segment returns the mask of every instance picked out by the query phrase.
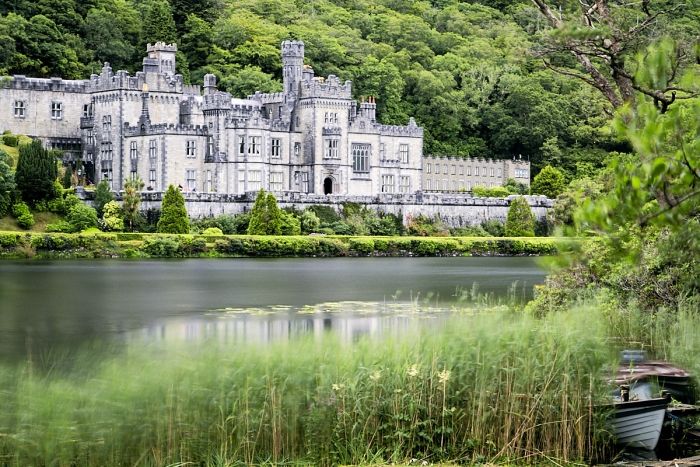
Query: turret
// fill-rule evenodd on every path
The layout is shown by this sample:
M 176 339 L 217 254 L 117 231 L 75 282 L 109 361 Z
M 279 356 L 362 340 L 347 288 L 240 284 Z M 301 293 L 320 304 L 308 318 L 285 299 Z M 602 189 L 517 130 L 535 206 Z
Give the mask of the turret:
M 153 46 L 149 43 L 147 46 L 147 57 L 143 59 L 143 73 L 159 73 L 171 75 L 174 75 L 176 70 L 176 60 L 177 44 L 167 44 L 163 42 L 157 42 Z
M 281 48 L 283 67 L 283 71 L 284 93 L 297 93 L 300 81 L 302 79 L 304 55 L 304 43 L 301 41 L 282 41 Z
M 215 93 L 217 90 L 217 80 L 215 75 L 211 74 L 206 74 L 204 77 L 204 85 L 203 87 L 204 91 L 204 95 L 209 95 Z

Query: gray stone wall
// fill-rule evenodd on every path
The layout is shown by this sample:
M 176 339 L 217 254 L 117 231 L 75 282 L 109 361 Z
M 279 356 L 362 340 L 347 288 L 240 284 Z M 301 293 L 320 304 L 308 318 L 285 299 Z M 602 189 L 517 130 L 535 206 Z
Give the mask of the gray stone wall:
M 362 204 L 380 212 L 402 215 L 405 223 L 412 217 L 422 215 L 433 217 L 438 216 L 450 227 L 474 226 L 491 219 L 505 221 L 511 200 L 517 196 L 505 198 L 479 198 L 464 194 L 431 194 L 419 193 L 408 195 L 348 196 L 305 195 L 297 193 L 284 193 L 278 195 L 278 203 L 281 208 L 295 208 L 301 211 L 313 205 L 323 205 L 330 206 L 340 212 L 343 202 L 352 202 Z M 207 193 L 184 193 L 187 210 L 191 218 L 211 217 L 226 214 L 239 214 L 251 210 L 257 193 L 251 193 L 239 195 L 227 195 Z M 539 220 L 546 217 L 547 211 L 551 208 L 553 201 L 543 196 L 525 196 L 535 216 Z M 145 192 L 142 196 L 142 209 L 160 209 L 162 194 Z

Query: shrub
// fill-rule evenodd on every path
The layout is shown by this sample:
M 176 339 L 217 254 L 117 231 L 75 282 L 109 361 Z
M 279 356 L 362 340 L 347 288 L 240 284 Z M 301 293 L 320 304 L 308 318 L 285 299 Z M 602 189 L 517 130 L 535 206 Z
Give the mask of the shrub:
M 181 192 L 172 185 L 170 185 L 164 197 L 162 205 L 162 212 L 157 225 L 157 229 L 159 233 L 189 233 L 189 220 L 185 206 L 184 198 Z
M 319 217 L 315 214 L 313 210 L 307 209 L 301 214 L 300 219 L 300 224 L 302 233 L 307 234 L 319 231 L 321 223 Z
M 187 236 L 183 236 L 179 238 L 179 253 L 184 256 L 187 256 L 202 253 L 207 251 L 205 238 L 189 236 Z
M 449 236 L 449 230 L 439 217 L 431 218 L 421 214 L 417 216 L 408 218 L 407 227 L 406 229 L 408 234 L 414 236 Z
M 7 146 L 13 147 L 17 147 L 19 143 L 19 139 L 18 135 L 8 134 L 7 133 L 2 135 L 2 139 L 3 143 Z
M 517 197 L 512 199 L 510 205 L 505 226 L 505 235 L 511 237 L 530 237 L 534 236 L 534 217 L 527 201 L 522 197 Z
M 82 203 L 70 207 L 66 219 L 71 226 L 73 232 L 79 232 L 91 228 L 97 228 L 98 222 L 97 213 L 95 209 Z
M 73 232 L 73 228 L 70 223 L 64 220 L 61 220 L 55 223 L 49 224 L 46 227 L 46 232 L 67 233 Z
M 281 227 L 280 225 L 281 234 L 290 236 L 297 235 L 301 235 L 301 224 L 299 219 L 292 213 L 283 210 L 280 211 L 281 217 Z
M 536 194 L 544 195 L 549 198 L 554 199 L 565 190 L 565 182 L 564 175 L 557 169 L 549 165 L 547 165 L 535 176 L 531 186 L 531 193 Z
M 107 180 L 103 180 L 98 183 L 95 193 L 94 206 L 96 210 L 99 217 L 103 216 L 103 210 L 105 205 L 110 202 L 114 200 L 114 197 L 108 182 Z
M 501 237 L 505 235 L 505 227 L 504 223 L 496 219 L 490 219 L 482 222 L 481 226 L 486 232 L 492 236 L 497 237 Z
M 50 200 L 46 203 L 47 205 L 47 211 L 58 214 L 66 214 L 67 210 L 66 209 L 66 204 L 64 198 L 60 196 Z M 74 196 L 76 195 L 71 195 Z
M 219 236 L 223 235 L 223 231 L 220 228 L 216 227 L 209 227 L 204 230 L 202 234 L 206 236 Z
M 508 188 L 504 187 L 496 187 L 488 188 L 480 186 L 475 186 L 472 190 L 473 195 L 480 197 L 499 197 L 501 198 L 509 196 L 511 194 Z
M 8 212 L 12 204 L 13 193 L 15 190 L 14 171 L 12 169 L 13 162 L 10 156 L 4 151 L 0 150 L 0 217 L 4 217 Z
M 20 234 L 8 233 L 0 233 L 0 248 L 7 249 L 12 248 L 16 246 L 20 243 Z
M 145 240 L 141 248 L 142 251 L 153 257 L 174 257 L 178 256 L 178 252 L 180 249 L 180 244 L 176 237 L 166 236 L 148 236 Z
M 119 204 L 115 201 L 111 201 L 104 205 L 103 213 L 102 222 L 106 231 L 120 231 L 124 230 L 124 221 L 122 217 L 122 210 Z
M 19 202 L 14 205 L 12 209 L 13 216 L 15 217 L 19 226 L 24 229 L 30 229 L 34 225 L 35 221 L 33 216 L 27 204 L 23 202 Z
M 365 238 L 351 238 L 349 242 L 349 246 L 350 250 L 358 254 L 364 255 L 368 255 L 374 252 L 375 247 L 375 243 L 373 239 Z

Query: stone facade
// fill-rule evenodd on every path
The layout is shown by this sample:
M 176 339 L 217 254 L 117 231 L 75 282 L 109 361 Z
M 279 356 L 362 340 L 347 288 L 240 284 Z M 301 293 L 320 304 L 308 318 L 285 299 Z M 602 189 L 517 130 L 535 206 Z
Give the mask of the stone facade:
M 141 71 L 132 76 L 125 71 L 113 72 L 108 63 L 88 80 L 36 79 L 17 76 L 0 81 L 0 107 L 11 111 L 0 113 L 0 128 L 42 139 L 47 147 L 63 149 L 91 182 L 107 179 L 115 191 L 121 190 L 126 179 L 139 175 L 149 191 L 162 192 L 171 184 L 182 187 L 184 192 L 239 194 L 264 189 L 278 193 L 286 192 L 346 196 L 391 193 L 411 194 L 421 190 L 423 131 L 412 118 L 406 126 L 387 126 L 376 122 L 376 104 L 371 97 L 367 103 L 352 100 L 352 82 L 341 82 L 337 77 L 319 78 L 304 62 L 304 43 L 299 41 L 284 41 L 282 47 L 284 92 L 272 94 L 257 93 L 245 99 L 235 99 L 230 94 L 217 90 L 215 75 L 205 75 L 203 87 L 185 85 L 182 76 L 175 74 L 176 45 L 160 43 L 148 46 Z
M 487 188 L 502 186 L 511 178 L 528 186 L 530 185 L 530 163 L 521 159 L 503 160 L 498 160 L 478 158 L 466 158 L 426 156 L 424 160 L 423 183 L 423 190 L 427 192 L 470 192 L 474 187 L 479 186 Z

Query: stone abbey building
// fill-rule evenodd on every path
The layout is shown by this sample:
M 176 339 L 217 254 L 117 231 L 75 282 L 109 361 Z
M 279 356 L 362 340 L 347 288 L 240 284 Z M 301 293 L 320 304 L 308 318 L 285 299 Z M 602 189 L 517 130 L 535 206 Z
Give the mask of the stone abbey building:
M 239 194 L 265 189 L 276 192 L 353 195 L 373 195 L 381 193 L 413 193 L 421 189 L 423 131 L 412 118 L 407 126 L 388 126 L 376 122 L 376 102 L 357 102 L 351 98 L 351 81 L 341 82 L 335 75 L 320 79 L 304 62 L 304 43 L 299 41 L 284 41 L 282 47 L 284 92 L 271 94 L 257 93 L 243 100 L 217 90 L 215 75 L 205 75 L 203 88 L 184 84 L 181 75 L 175 74 L 176 46 L 162 43 L 149 44 L 142 71 L 132 76 L 125 71 L 113 72 L 108 63 L 88 80 L 39 79 L 15 76 L 0 83 L 0 128 L 40 138 L 48 147 L 62 149 L 80 161 L 89 181 L 108 180 L 114 190 L 120 190 L 126 179 L 138 175 L 150 191 L 164 191 L 170 183 L 188 192 Z
M 0 80 L 0 129 L 41 139 L 48 148 L 61 149 L 91 183 L 106 179 L 115 191 L 121 190 L 126 179 L 139 175 L 148 191 L 163 192 L 169 184 L 181 187 L 185 193 L 239 195 L 264 189 L 278 193 L 357 196 L 406 195 L 424 192 L 449 193 L 469 192 L 476 185 L 487 187 L 503 185 L 509 177 L 529 185 L 529 163 L 521 160 L 490 160 L 477 158 L 423 157 L 423 131 L 412 118 L 406 126 L 381 125 L 376 119 L 376 104 L 372 97 L 366 102 L 353 101 L 350 81 L 341 82 L 336 76 L 316 77 L 313 70 L 304 64 L 304 43 L 299 41 L 284 41 L 281 46 L 284 91 L 272 94 L 258 93 L 241 100 L 218 90 L 215 75 L 205 75 L 203 87 L 184 84 L 182 77 L 176 73 L 176 44 L 148 44 L 143 70 L 132 76 L 125 71 L 114 72 L 108 64 L 87 80 L 40 79 L 17 76 Z

